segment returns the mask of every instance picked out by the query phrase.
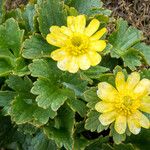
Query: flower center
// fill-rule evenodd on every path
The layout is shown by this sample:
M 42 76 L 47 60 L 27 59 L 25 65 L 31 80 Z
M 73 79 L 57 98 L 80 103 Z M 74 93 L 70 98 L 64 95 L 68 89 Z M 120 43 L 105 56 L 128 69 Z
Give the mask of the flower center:
M 72 45 L 76 47 L 80 47 L 82 43 L 83 42 L 81 37 L 79 36 L 76 36 L 72 37 L 71 41 Z
M 129 96 L 124 96 L 123 99 L 123 105 L 127 107 L 130 107 L 132 105 L 133 101 L 133 99 Z
M 138 109 L 140 105 L 140 101 L 138 100 L 134 100 L 132 97 L 128 96 L 124 96 L 123 98 L 122 96 L 121 102 L 120 102 L 115 105 L 116 109 L 117 107 L 118 113 L 120 113 L 126 116 L 130 115 Z
M 85 54 L 87 52 L 89 44 L 89 40 L 87 36 L 79 34 L 76 35 L 76 34 L 72 36 L 67 43 L 67 49 L 71 55 L 77 56 Z

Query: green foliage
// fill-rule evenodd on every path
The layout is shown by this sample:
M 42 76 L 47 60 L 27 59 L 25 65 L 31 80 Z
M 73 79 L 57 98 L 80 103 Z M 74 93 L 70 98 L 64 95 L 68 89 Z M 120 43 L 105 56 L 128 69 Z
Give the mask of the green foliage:
M 24 31 L 19 29 L 18 23 L 13 19 L 9 19 L 2 25 L 0 25 L 0 76 L 4 76 L 11 72 L 18 75 L 22 76 L 23 75 L 28 74 L 28 71 L 25 60 L 22 58 L 20 52 L 21 52 L 21 48 L 22 44 Z
M 50 54 L 52 50 L 52 47 L 43 39 L 41 35 L 37 34 L 33 35 L 29 38 L 31 39 L 26 39 L 24 43 L 24 47 L 23 52 L 22 54 L 24 58 L 31 59 L 33 59 L 45 57 L 50 57 Z
M 139 53 L 136 49 L 133 48 L 134 45 L 143 39 L 142 32 L 131 26 L 129 28 L 127 22 L 122 19 L 119 19 L 117 22 L 117 26 L 116 31 L 111 34 L 109 38 L 109 42 L 113 45 L 113 47 L 111 51 L 111 56 L 114 57 L 118 58 L 121 57 L 123 59 L 124 63 L 124 65 L 129 67 L 131 70 L 135 70 L 135 67 L 141 65 Z
M 39 16 L 38 14 L 39 29 L 41 33 L 44 37 L 49 33 L 49 30 L 50 26 L 55 25 L 65 25 L 66 21 L 67 13 L 65 9 L 65 7 L 62 1 L 60 0 L 48 0 L 43 2 L 37 6 L 38 12 Z
M 115 76 L 118 71 L 123 71 L 126 76 L 134 70 L 138 71 L 142 78 L 150 79 L 150 46 L 141 41 L 144 39 L 141 31 L 129 25 L 125 20 L 121 19 L 115 20 L 110 17 L 111 11 L 103 7 L 103 2 L 99 0 L 39 0 L 29 1 L 28 4 L 20 8 L 6 11 L 5 4 L 6 0 L 0 0 L 0 90 L 0 149 L 25 150 L 55 150 L 59 149 L 64 150 L 100 150 L 118 150 L 122 149 L 131 150 L 136 149 L 145 150 L 149 148 L 149 130 L 142 130 L 139 135 L 134 136 L 128 131 L 124 134 L 118 134 L 114 129 L 114 124 L 107 126 L 103 126 L 99 120 L 100 113 L 95 110 L 95 105 L 101 100 L 97 95 L 97 86 L 99 82 L 107 82 L 115 86 Z M 85 14 L 87 19 L 87 25 L 91 19 L 96 18 L 101 22 L 101 27 L 107 27 L 108 23 L 116 23 L 116 29 L 106 35 L 107 46 L 103 52 L 101 52 L 102 60 L 99 65 L 92 67 L 85 71 L 80 71 L 74 74 L 59 70 L 55 61 L 50 58 L 51 52 L 57 48 L 48 44 L 45 38 L 49 31 L 51 25 L 66 26 L 67 16 L 71 15 L 75 16 L 81 14 Z

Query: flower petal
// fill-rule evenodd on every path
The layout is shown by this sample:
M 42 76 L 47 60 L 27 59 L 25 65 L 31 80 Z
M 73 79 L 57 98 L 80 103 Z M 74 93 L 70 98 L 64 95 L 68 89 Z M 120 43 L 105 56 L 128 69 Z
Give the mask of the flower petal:
M 131 116 L 130 117 L 129 116 L 127 120 L 129 129 L 134 135 L 135 133 L 135 135 L 139 133 L 141 129 L 141 127 L 137 120 Z
M 98 95 L 100 99 L 110 102 L 114 102 L 117 98 L 118 100 L 119 95 L 118 97 L 118 92 L 117 91 L 113 86 L 106 82 L 102 82 L 98 84 L 98 88 L 97 95 Z
M 90 64 L 91 66 L 90 61 L 87 55 L 86 54 L 84 55 L 79 56 L 78 61 L 78 62 L 80 69 L 85 70 L 87 70 L 90 66 Z
M 62 49 L 58 49 L 54 51 L 51 53 L 52 60 L 53 59 L 57 61 L 63 60 L 66 56 L 67 58 L 67 54 L 68 55 L 66 51 Z
M 128 76 L 127 83 L 127 88 L 131 90 L 139 83 L 140 79 L 140 74 L 138 72 L 134 72 L 132 73 Z
M 86 24 L 86 20 L 85 15 L 80 15 L 76 17 L 75 20 L 75 24 L 76 32 L 83 33 L 85 29 Z
M 141 112 L 137 110 L 133 115 L 133 116 L 137 121 L 138 119 L 138 121 L 140 125 L 141 126 L 148 129 L 150 127 L 150 123 L 147 117 L 141 113 Z
M 90 61 L 91 65 L 91 66 L 95 66 L 100 63 L 101 59 L 100 53 L 99 55 L 97 52 L 89 51 L 88 53 L 88 57 Z
M 104 102 L 105 101 L 101 101 L 99 102 L 95 105 L 95 109 L 99 112 L 104 113 L 111 111 L 115 108 L 114 107 L 112 103 Z
M 67 27 L 65 26 L 61 26 L 61 28 L 62 32 L 68 36 L 71 36 L 72 35 L 72 31 Z
M 93 40 L 99 40 L 107 31 L 107 29 L 106 28 L 102 28 L 102 29 L 95 33 L 90 39 Z
M 72 16 L 68 16 L 67 19 L 67 26 L 74 32 L 84 33 L 83 32 L 85 28 L 86 22 L 86 20 L 85 15 L 80 15 L 76 17 Z
M 59 37 L 56 35 L 48 34 L 46 37 L 47 42 L 52 45 L 59 47 L 64 47 L 65 45 L 66 44 L 64 39 L 60 37 Z
M 95 19 L 93 19 L 89 24 L 85 30 L 85 34 L 89 36 L 93 35 L 98 29 L 100 24 L 99 20 Z
M 125 133 L 126 129 L 126 127 L 127 121 L 125 116 L 123 116 L 119 115 L 116 119 L 114 127 L 117 133 L 118 132 L 120 134 L 121 134 Z
M 133 90 L 134 94 L 137 98 L 140 97 L 147 95 L 150 91 L 150 80 L 146 79 L 142 79 L 137 85 L 134 90 L 134 92 Z
M 76 57 L 72 57 L 70 60 L 70 62 L 68 64 L 68 71 L 71 73 L 76 73 L 77 72 L 79 68 L 78 64 L 77 59 Z
M 99 119 L 102 125 L 105 125 L 103 126 L 111 124 L 115 119 L 117 115 L 118 114 L 114 111 L 110 111 L 112 112 L 108 112 L 100 115 Z
M 139 109 L 142 111 L 150 114 L 150 96 L 146 96 L 142 99 L 141 104 Z
M 123 94 L 124 93 L 125 93 L 126 84 L 125 80 L 125 76 L 124 76 L 123 72 L 118 72 L 116 76 L 115 81 L 116 87 L 119 92 Z
M 66 58 L 62 60 L 57 62 L 57 67 L 63 71 L 66 71 L 68 69 L 68 65 L 71 59 L 69 58 L 71 57 L 66 57 Z
M 102 40 L 96 40 L 98 41 L 94 41 L 90 42 L 89 49 L 93 51 L 97 51 L 100 52 L 104 50 L 106 46 L 106 41 Z

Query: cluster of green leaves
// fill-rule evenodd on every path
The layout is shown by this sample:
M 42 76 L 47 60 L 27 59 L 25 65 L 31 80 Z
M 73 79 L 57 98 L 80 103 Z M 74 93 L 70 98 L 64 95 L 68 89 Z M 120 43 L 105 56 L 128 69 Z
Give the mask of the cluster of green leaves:
M 142 32 L 131 26 L 128 26 L 128 23 L 122 19 L 119 19 L 114 22 L 110 20 L 111 11 L 103 8 L 103 3 L 99 0 L 37 0 L 29 2 L 23 9 L 18 8 L 13 10 L 6 11 L 5 6 L 5 0 L 0 0 L 0 83 L 1 87 L 0 94 L 0 148 L 28 150 L 47 150 L 49 149 L 54 150 L 58 149 L 77 150 L 105 149 L 110 150 L 128 149 L 133 150 L 136 148 L 145 150 L 148 146 L 150 137 L 148 131 L 144 131 L 138 136 L 132 136 L 123 143 L 120 143 L 126 139 L 126 134 L 120 135 L 115 132 L 112 126 L 102 126 L 98 120 L 99 114 L 94 108 L 99 99 L 96 94 L 97 86 L 97 82 L 106 81 L 114 85 L 114 75 L 121 67 L 130 72 L 136 70 L 141 71 L 141 77 L 150 79 L 150 70 L 146 67 L 150 65 L 150 47 L 142 42 L 143 38 Z M 49 31 L 50 26 L 55 25 L 65 25 L 67 16 L 71 15 L 75 16 L 79 14 L 85 14 L 89 20 L 96 18 L 100 20 L 102 26 L 107 26 L 108 22 L 112 24 L 116 23 L 116 30 L 106 37 L 108 41 L 107 47 L 103 53 L 103 59 L 100 65 L 93 67 L 86 71 L 81 71 L 75 74 L 70 74 L 67 72 L 63 72 L 58 69 L 55 62 L 50 57 L 50 53 L 56 48 L 47 43 L 45 38 Z M 142 148 L 142 140 L 145 144 Z

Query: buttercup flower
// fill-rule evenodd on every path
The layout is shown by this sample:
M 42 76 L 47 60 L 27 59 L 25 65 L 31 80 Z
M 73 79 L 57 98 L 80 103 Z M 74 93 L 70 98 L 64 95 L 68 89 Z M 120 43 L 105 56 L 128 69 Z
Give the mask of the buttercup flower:
M 106 42 L 103 40 L 98 40 L 107 32 L 106 28 L 102 28 L 100 31 L 96 32 L 98 30 L 100 23 L 97 19 L 93 19 L 86 28 L 86 19 L 84 15 L 80 15 L 76 17 L 72 16 L 68 16 L 67 21 L 67 27 L 65 26 L 57 27 L 59 26 L 52 26 L 50 29 L 50 34 L 47 35 L 46 39 L 49 44 L 59 47 L 59 48 L 51 53 L 51 58 L 57 61 L 57 67 L 64 71 L 69 71 L 70 73 L 74 73 L 78 71 L 79 69 L 86 70 L 91 66 L 95 66 L 100 63 L 101 59 L 101 55 L 97 52 L 101 52 L 106 46 Z
M 114 127 L 116 131 L 120 134 L 126 133 L 125 132 L 127 127 L 133 134 L 137 134 L 141 131 L 141 127 L 148 128 L 150 127 L 150 123 L 148 119 L 142 112 L 150 113 L 150 80 L 146 79 L 142 79 L 140 82 L 140 74 L 136 72 L 131 73 L 128 77 L 126 81 L 125 80 L 124 74 L 122 72 L 118 72 L 115 80 L 116 88 L 106 82 L 102 82 L 98 84 L 98 89 L 97 93 L 98 97 L 103 101 L 98 102 L 95 106 L 95 108 L 98 112 L 102 113 L 99 118 L 100 122 L 104 125 L 108 125 L 114 122 Z

